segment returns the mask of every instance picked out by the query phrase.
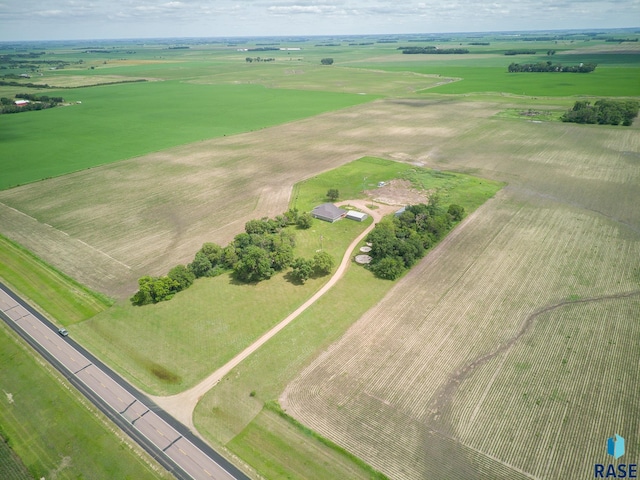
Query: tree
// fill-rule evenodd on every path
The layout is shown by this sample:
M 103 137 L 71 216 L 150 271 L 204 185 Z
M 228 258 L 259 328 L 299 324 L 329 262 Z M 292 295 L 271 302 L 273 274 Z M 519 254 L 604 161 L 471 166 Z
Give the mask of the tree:
M 160 277 L 154 278 L 151 284 L 151 294 L 153 301 L 153 303 L 157 303 L 161 301 L 170 299 L 177 290 L 178 284 L 172 279 L 167 276 Z
M 384 279 L 395 280 L 403 273 L 404 269 L 403 261 L 396 257 L 385 257 L 374 265 L 371 268 L 377 276 Z
M 321 64 L 324 65 L 332 65 L 334 61 L 333 58 L 324 58 L 322 59 L 321 60 Z
M 464 216 L 465 210 L 464 212 L 464 207 L 461 206 L 456 204 L 450 204 L 448 209 L 448 213 L 451 217 L 453 221 L 461 221 Z
M 132 296 L 130 300 L 133 305 L 140 306 L 149 304 L 153 302 L 153 299 L 151 293 L 153 278 L 149 276 L 142 276 L 138 281 L 139 286 L 139 290 Z
M 288 243 L 284 242 L 283 243 L 281 239 L 274 247 L 271 253 L 272 266 L 276 270 L 282 270 L 290 265 L 293 260 L 293 247 Z
M 178 283 L 167 276 L 157 277 L 144 276 L 139 279 L 139 289 L 130 300 L 135 305 L 140 306 L 152 303 L 157 303 L 161 301 L 170 299 L 177 290 L 178 288 Z
M 304 284 L 308 280 L 312 274 L 314 269 L 313 262 L 309 260 L 300 257 L 295 259 L 292 265 L 293 269 L 291 273 L 294 279 Z
M 234 267 L 234 271 L 238 279 L 247 283 L 254 282 L 270 278 L 275 272 L 272 266 L 272 261 L 268 252 L 264 249 L 251 244 L 240 253 L 238 261 Z
M 330 188 L 327 193 L 327 197 L 333 202 L 337 200 L 339 197 L 339 192 L 337 189 L 333 188 Z
M 183 265 L 177 265 L 170 270 L 167 276 L 176 283 L 176 291 L 181 291 L 186 289 L 192 285 L 195 278 L 195 274 Z
M 299 212 L 297 208 L 290 208 L 284 215 L 287 221 L 287 224 L 293 225 L 297 223 Z
M 311 226 L 313 222 L 313 218 L 309 212 L 304 212 L 298 216 L 297 222 L 297 226 L 302 229 L 309 229 Z
M 330 254 L 323 250 L 315 254 L 313 258 L 313 268 L 316 273 L 321 275 L 325 275 L 329 274 L 332 270 L 334 266 L 334 262 L 333 258 Z
M 208 276 L 208 272 L 212 269 L 212 265 L 205 254 L 199 250 L 195 256 L 193 261 L 188 265 L 188 268 L 194 275 L 197 278 Z

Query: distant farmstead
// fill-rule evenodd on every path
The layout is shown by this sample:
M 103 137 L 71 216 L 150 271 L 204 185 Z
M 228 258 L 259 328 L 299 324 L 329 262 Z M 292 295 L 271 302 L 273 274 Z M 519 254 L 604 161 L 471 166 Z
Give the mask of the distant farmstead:
M 312 210 L 311 215 L 315 218 L 326 221 L 332 223 L 344 217 L 347 213 L 347 211 L 337 207 L 331 203 L 326 203 L 316 207 Z
M 15 100 L 14 104 L 17 106 L 21 107 L 29 104 L 30 103 L 29 100 L 19 99 L 21 100 Z

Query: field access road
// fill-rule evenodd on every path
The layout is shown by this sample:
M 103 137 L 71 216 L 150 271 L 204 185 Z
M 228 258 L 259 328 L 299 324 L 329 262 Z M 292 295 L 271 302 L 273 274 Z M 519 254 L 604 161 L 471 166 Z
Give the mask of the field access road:
M 197 404 L 201 398 L 235 367 L 284 328 L 314 303 L 338 282 L 345 272 L 351 261 L 353 250 L 366 236 L 384 216 L 397 210 L 398 206 L 377 203 L 376 209 L 371 209 L 367 206 L 373 203 L 369 200 L 350 200 L 339 202 L 338 206 L 348 205 L 358 208 L 371 216 L 373 220 L 372 224 L 355 239 L 348 247 L 337 270 L 327 283 L 310 298 L 293 312 L 224 365 L 215 371 L 201 382 L 190 389 L 175 395 L 162 397 L 158 396 L 151 396 L 154 402 L 159 405 L 182 423 L 190 428 L 193 433 L 198 434 L 193 422 L 193 413 Z
M 244 474 L 142 394 L 135 389 L 70 338 L 59 335 L 55 326 L 28 305 L 7 287 L 0 282 L 0 317 L 73 384 L 82 393 L 153 457 L 178 479 L 214 480 L 249 480 Z

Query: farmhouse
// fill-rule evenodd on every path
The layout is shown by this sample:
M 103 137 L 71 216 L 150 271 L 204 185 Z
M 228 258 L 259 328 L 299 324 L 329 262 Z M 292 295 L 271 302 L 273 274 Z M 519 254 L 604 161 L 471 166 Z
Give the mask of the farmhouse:
M 346 218 L 357 221 L 361 222 L 367 219 L 368 217 L 367 213 L 360 212 L 353 210 L 347 211 Z
M 20 99 L 22 100 L 17 100 L 14 102 L 15 106 L 17 106 L 21 107 L 29 104 L 30 103 L 29 100 L 28 100 Z
M 326 203 L 316 207 L 312 210 L 311 215 L 316 218 L 333 223 L 334 222 L 344 217 L 347 213 L 347 211 L 337 207 L 331 203 Z

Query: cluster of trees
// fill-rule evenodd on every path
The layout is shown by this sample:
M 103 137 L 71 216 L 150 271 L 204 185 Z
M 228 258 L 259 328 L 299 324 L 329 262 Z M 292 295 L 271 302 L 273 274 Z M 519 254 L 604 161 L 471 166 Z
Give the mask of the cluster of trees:
M 322 58 L 321 60 L 321 64 L 324 65 L 332 65 L 334 62 L 333 58 Z
M 598 64 L 590 63 L 582 63 L 578 65 L 570 66 L 564 66 L 560 64 L 554 64 L 550 61 L 545 62 L 541 62 L 534 64 L 523 64 L 511 63 L 508 68 L 508 72 L 558 72 L 581 73 L 589 73 L 595 70 Z
M 508 56 L 519 55 L 534 55 L 536 54 L 536 50 L 526 49 L 522 49 L 518 50 L 508 50 L 504 52 L 504 55 Z
M 608 38 L 604 41 L 609 42 L 619 43 L 628 42 L 637 42 L 639 41 L 638 38 L 633 39 L 621 38 Z
M 15 94 L 15 98 L 19 99 L 23 99 L 31 101 L 51 102 L 52 101 L 58 103 L 64 102 L 64 99 L 61 97 L 50 97 L 46 95 L 41 95 L 41 96 L 34 94 L 23 93 Z
M 576 101 L 573 108 L 566 112 L 561 118 L 563 122 L 570 122 L 586 124 L 602 124 L 630 126 L 638 115 L 640 108 L 640 102 L 632 100 L 610 100 L 605 99 L 596 101 L 593 105 L 588 101 Z
M 434 46 L 420 47 L 414 47 L 398 47 L 398 50 L 401 50 L 403 54 L 465 54 L 469 53 L 469 50 L 464 48 L 457 48 L 439 49 Z
M 152 303 L 157 303 L 164 300 L 169 300 L 176 293 L 187 288 L 193 283 L 196 276 L 183 265 L 178 265 L 170 270 L 166 276 L 158 277 L 145 276 L 140 278 L 138 282 L 139 286 L 139 290 L 130 299 L 134 305 L 144 305 Z
M 314 255 L 313 259 L 306 259 L 302 257 L 299 257 L 294 260 L 291 265 L 292 266 L 291 277 L 296 281 L 303 284 L 310 278 L 313 276 L 323 276 L 329 274 L 332 270 L 334 266 L 334 261 L 330 254 L 323 250 Z
M 65 101 L 62 97 L 51 97 L 44 95 L 40 96 L 22 93 L 15 96 L 16 99 L 22 99 L 29 100 L 30 103 L 19 106 L 15 105 L 14 100 L 4 97 L 0 98 L 0 114 L 5 114 L 18 113 L 26 111 L 30 111 L 41 110 L 54 107 Z
M 248 48 L 247 51 L 278 51 L 281 49 L 278 47 L 258 47 L 254 48 Z
M 379 277 L 392 280 L 397 278 L 421 258 L 431 246 L 446 235 L 453 225 L 464 217 L 464 209 L 461 205 L 452 204 L 446 209 L 440 206 L 438 199 L 435 195 L 430 200 L 428 204 L 420 204 L 407 207 L 401 215 L 383 219 L 370 233 L 366 240 L 372 244 L 370 254 L 372 258 L 369 268 Z
M 490 42 L 470 42 L 469 45 L 484 46 L 489 46 L 490 44 Z
M 284 227 L 295 224 L 300 228 L 310 228 L 313 220 L 309 212 L 299 213 L 296 208 L 289 211 L 272 219 L 251 220 L 245 224 L 245 232 L 237 235 L 231 243 L 224 248 L 214 243 L 205 243 L 188 265 L 179 265 L 171 269 L 166 276 L 157 277 L 145 276 L 139 279 L 139 289 L 130 299 L 134 305 L 144 305 L 170 299 L 177 293 L 189 287 L 196 278 L 213 277 L 231 270 L 237 280 L 248 283 L 253 283 L 270 278 L 277 272 L 291 266 L 295 267 L 292 276 L 302 283 L 310 276 L 305 276 L 306 268 L 297 258 L 294 262 L 293 249 L 295 245 L 295 235 Z M 316 256 L 311 262 L 312 269 L 309 275 L 329 272 L 333 266 L 331 257 L 328 268 L 325 255 Z M 301 273 L 295 273 L 297 268 Z
M 245 59 L 247 63 L 258 62 L 270 62 L 275 61 L 275 58 L 269 57 L 271 58 L 251 57 L 246 57 L 246 59 Z
M 27 83 L 23 83 L 15 81 L 10 81 L 0 80 L 0 86 L 14 86 L 30 88 L 36 88 L 43 89 L 52 88 L 47 84 L 36 84 L 31 82 Z

